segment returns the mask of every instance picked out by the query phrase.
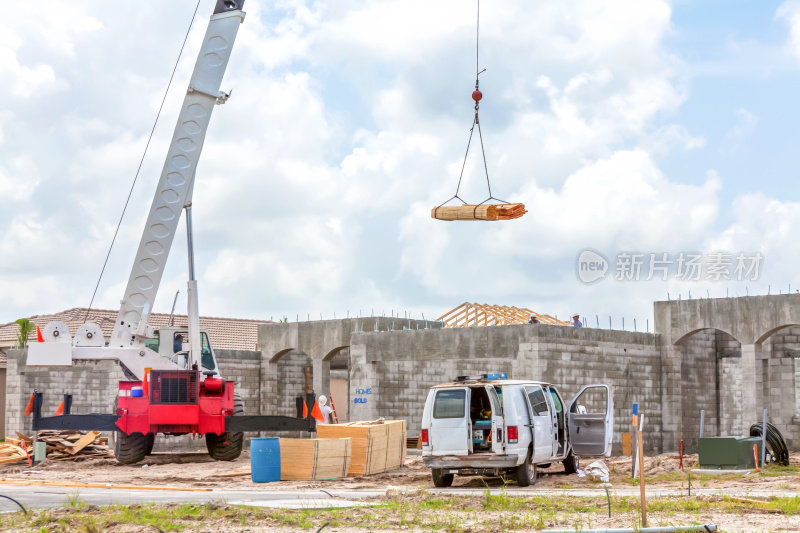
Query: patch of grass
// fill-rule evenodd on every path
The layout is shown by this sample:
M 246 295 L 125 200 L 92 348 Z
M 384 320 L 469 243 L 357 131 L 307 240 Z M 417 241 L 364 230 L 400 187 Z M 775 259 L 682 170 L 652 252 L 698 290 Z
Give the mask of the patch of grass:
M 759 471 L 759 477 L 779 477 L 800 473 L 800 468 L 795 465 L 786 465 L 788 466 L 773 464 L 768 464 Z
M 76 510 L 81 510 L 89 506 L 88 504 L 80 498 L 79 491 L 75 490 L 77 491 L 66 493 L 66 505 L 70 508 Z
M 795 515 L 800 514 L 800 498 L 796 496 L 792 497 L 776 497 L 767 502 L 773 505 L 787 515 Z
M 605 518 L 607 512 L 605 494 L 591 498 L 557 495 L 518 496 L 503 490 L 496 493 L 487 490 L 481 494 L 455 497 L 444 497 L 421 491 L 395 495 L 371 501 L 375 507 L 339 509 L 265 509 L 219 503 L 197 504 L 82 506 L 79 501 L 62 509 L 32 511 L 30 516 L 14 513 L 0 515 L 0 531 L 100 532 L 117 530 L 126 525 L 150 526 L 165 532 L 195 530 L 208 524 L 229 524 L 267 530 L 278 527 L 294 530 L 316 530 L 324 524 L 368 530 L 396 530 L 445 531 L 453 533 L 471 531 L 507 531 L 541 529 L 551 527 L 585 529 Z M 669 524 L 699 522 L 708 511 L 732 515 L 756 514 L 787 517 L 800 515 L 800 497 L 762 499 L 713 496 L 650 498 L 647 508 L 654 523 Z M 611 497 L 612 515 L 617 521 L 615 525 L 629 527 L 639 516 L 639 499 L 633 496 Z

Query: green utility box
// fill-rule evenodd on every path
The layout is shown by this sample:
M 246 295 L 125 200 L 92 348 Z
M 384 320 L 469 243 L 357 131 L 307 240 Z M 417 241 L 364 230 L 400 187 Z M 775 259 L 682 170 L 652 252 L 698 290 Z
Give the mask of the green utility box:
M 699 467 L 707 469 L 734 470 L 751 469 L 755 468 L 756 460 L 754 453 L 754 444 L 757 448 L 759 466 L 761 466 L 761 453 L 762 443 L 760 437 L 705 437 L 699 439 L 698 447 L 699 459 Z

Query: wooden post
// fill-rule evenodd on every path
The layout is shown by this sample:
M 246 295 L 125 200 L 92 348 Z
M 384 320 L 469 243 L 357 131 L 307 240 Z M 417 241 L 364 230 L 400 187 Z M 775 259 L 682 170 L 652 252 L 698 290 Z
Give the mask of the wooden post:
M 644 467 L 643 442 L 642 428 L 643 426 L 643 416 L 641 414 L 638 433 L 637 431 L 638 449 L 639 481 L 640 485 L 640 501 L 642 524 L 643 528 L 647 527 L 646 504 L 645 482 Z

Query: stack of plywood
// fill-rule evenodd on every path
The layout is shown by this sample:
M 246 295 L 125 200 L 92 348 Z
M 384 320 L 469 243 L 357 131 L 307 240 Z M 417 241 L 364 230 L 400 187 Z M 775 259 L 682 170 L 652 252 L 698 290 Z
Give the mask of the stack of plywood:
M 291 439 L 282 437 L 279 442 L 280 446 L 281 480 L 318 480 L 345 477 L 349 470 L 351 458 L 351 440 L 346 438 Z
M 343 424 L 317 425 L 317 433 L 318 437 L 333 438 L 350 438 L 352 442 L 352 457 L 348 475 L 353 476 L 370 475 L 401 467 L 406 457 L 406 420 L 380 420 L 372 422 L 354 422 Z

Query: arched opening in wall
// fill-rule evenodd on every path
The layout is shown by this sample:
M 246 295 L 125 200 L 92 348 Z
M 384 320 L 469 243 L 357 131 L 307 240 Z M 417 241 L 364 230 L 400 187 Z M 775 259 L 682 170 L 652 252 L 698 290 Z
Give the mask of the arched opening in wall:
M 744 435 L 741 412 L 742 394 L 741 355 L 741 343 L 726 331 L 711 328 L 695 330 L 682 337 L 676 344 L 681 350 L 681 390 L 682 438 L 689 453 L 696 453 L 702 417 L 704 437 L 727 435 Z M 663 406 L 667 410 L 671 406 Z
M 304 352 L 297 350 L 289 350 L 280 355 L 276 362 L 277 367 L 274 397 L 274 406 L 275 412 L 270 414 L 295 417 L 297 413 L 296 397 L 304 398 L 306 394 L 313 391 L 313 365 L 311 357 Z
M 329 396 L 335 408 L 338 419 L 340 423 L 349 421 L 350 389 L 350 351 L 348 346 L 333 349 L 324 359 L 330 362 L 330 387 Z
M 800 325 L 789 324 L 776 327 L 764 333 L 760 339 L 761 343 L 756 352 L 756 374 L 753 378 L 756 383 L 756 404 L 758 412 L 748 416 L 746 421 L 748 425 L 762 421 L 763 409 L 767 409 L 769 422 L 780 430 L 790 450 L 797 448 L 800 443 L 800 379 Z

